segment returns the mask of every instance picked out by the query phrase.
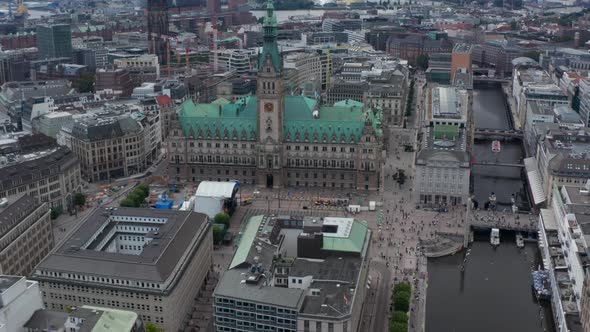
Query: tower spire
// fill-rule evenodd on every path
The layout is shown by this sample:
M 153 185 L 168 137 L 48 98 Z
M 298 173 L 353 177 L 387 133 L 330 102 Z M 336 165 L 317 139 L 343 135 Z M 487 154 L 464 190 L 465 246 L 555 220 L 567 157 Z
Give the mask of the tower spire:
M 269 56 L 276 73 L 280 72 L 282 67 L 281 59 L 277 44 L 277 19 L 274 10 L 274 5 L 272 0 L 268 0 L 266 6 L 266 15 L 263 20 L 263 30 L 264 32 L 263 37 L 264 43 L 262 52 L 259 57 L 259 72 L 263 68 L 266 61 Z

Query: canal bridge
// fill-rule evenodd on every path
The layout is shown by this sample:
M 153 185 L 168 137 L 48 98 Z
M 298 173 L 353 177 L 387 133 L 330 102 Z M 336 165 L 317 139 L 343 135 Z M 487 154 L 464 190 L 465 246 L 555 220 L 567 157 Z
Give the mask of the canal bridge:
M 475 131 L 475 135 L 478 136 L 493 136 L 513 138 L 521 138 L 521 140 L 524 136 L 523 132 L 520 130 L 497 129 L 486 128 L 476 128 Z
M 471 212 L 470 217 L 470 224 L 472 228 L 479 229 L 487 229 L 496 228 L 504 230 L 509 230 L 527 232 L 537 232 L 537 218 L 533 215 L 521 213 L 514 213 L 511 211 L 504 212 L 500 211 L 476 210 Z

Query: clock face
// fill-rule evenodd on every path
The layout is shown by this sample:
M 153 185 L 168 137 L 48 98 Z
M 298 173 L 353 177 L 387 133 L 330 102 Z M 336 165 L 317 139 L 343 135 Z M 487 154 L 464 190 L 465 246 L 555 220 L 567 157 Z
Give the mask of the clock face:
M 272 103 L 265 103 L 264 106 L 264 111 L 268 113 L 274 112 L 273 111 L 274 107 Z

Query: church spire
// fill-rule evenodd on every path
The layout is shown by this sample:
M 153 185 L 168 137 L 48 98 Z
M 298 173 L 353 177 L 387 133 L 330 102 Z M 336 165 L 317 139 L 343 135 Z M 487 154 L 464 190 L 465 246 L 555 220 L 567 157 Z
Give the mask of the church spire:
M 267 58 L 269 57 L 276 73 L 280 72 L 282 68 L 281 58 L 277 43 L 277 19 L 274 10 L 274 5 L 272 0 L 268 0 L 266 7 L 266 15 L 263 20 L 263 29 L 264 33 L 263 37 L 264 43 L 262 52 L 259 56 L 259 71 L 262 70 Z

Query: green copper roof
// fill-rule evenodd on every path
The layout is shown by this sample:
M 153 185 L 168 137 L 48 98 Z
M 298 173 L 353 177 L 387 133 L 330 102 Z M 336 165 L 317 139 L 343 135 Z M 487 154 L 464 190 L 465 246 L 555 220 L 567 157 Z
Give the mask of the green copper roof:
M 352 226 L 348 237 L 334 237 L 326 236 L 326 233 L 324 233 L 323 242 L 323 249 L 328 250 L 351 252 L 355 252 L 359 253 L 362 252 L 366 237 L 368 233 L 368 226 L 366 222 L 359 220 L 354 219 Z
M 216 100 L 212 102 L 212 104 L 221 105 L 231 104 L 231 101 L 228 100 L 224 98 L 220 98 L 216 99 Z
M 364 105 L 364 104 L 358 101 L 350 99 L 346 99 L 335 103 L 334 106 L 343 106 L 345 107 L 350 106 L 363 107 Z
M 101 307 L 97 307 L 85 305 L 81 307 L 84 309 L 102 311 L 104 312 L 98 320 L 90 332 L 106 332 L 127 331 L 131 331 L 135 324 L 138 317 L 137 313 L 130 311 Z
M 381 122 L 382 118 L 381 109 L 374 110 L 364 107 L 362 103 L 351 101 L 338 102 L 333 106 L 318 106 L 318 102 L 314 99 L 301 96 L 285 96 L 284 105 L 283 139 L 287 142 L 315 142 L 354 143 L 359 141 L 363 133 L 364 127 L 368 125 L 372 126 L 377 136 L 382 136 Z M 196 104 L 190 100 L 183 103 L 179 117 L 185 136 L 208 139 L 224 139 L 255 140 L 258 136 L 258 100 L 256 96 L 248 96 L 233 103 L 217 100 L 210 104 Z
M 247 258 L 259 228 L 265 216 L 261 215 L 250 217 L 245 226 L 241 232 L 241 236 L 239 240 L 238 247 L 229 267 L 231 269 L 245 262 Z
M 264 30 L 263 39 L 263 49 L 258 59 L 259 63 L 259 72 L 263 68 L 266 61 L 270 59 L 274 69 L 277 73 L 281 71 L 282 67 L 282 61 L 277 44 L 277 19 L 274 10 L 274 6 L 272 0 L 268 0 L 266 9 L 267 13 L 263 20 L 263 32 Z
M 258 131 L 257 126 L 257 97 L 245 97 L 233 103 L 228 104 L 218 100 L 217 103 L 207 104 L 195 104 L 192 100 L 188 100 L 183 103 L 179 117 L 185 136 L 198 138 L 199 137 L 207 139 L 225 139 L 256 140 Z

